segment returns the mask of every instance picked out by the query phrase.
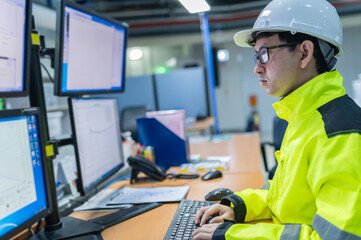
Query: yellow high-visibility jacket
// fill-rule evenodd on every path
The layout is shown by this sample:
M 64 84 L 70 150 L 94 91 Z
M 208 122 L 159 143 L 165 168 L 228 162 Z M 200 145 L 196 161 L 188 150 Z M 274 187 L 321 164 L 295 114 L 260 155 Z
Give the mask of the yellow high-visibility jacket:
M 279 117 L 289 122 L 280 151 L 276 151 L 276 157 L 279 164 L 273 180 L 269 182 L 269 189 L 248 189 L 236 193 L 230 197 L 223 199 L 221 203 L 230 205 L 234 208 L 236 223 L 225 222 L 218 227 L 213 235 L 213 240 L 220 239 L 318 239 L 361 240 L 361 109 L 347 95 L 342 85 L 344 81 L 337 70 L 319 75 L 273 105 Z M 267 223 L 247 224 L 246 222 L 261 219 L 272 219 L 273 223 Z

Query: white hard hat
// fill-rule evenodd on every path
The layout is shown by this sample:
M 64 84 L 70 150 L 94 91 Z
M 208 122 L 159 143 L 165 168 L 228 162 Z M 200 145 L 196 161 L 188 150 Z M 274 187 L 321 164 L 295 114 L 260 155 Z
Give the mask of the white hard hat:
M 252 47 L 247 42 L 253 32 L 276 32 L 289 31 L 293 34 L 298 33 L 304 33 L 323 40 L 337 47 L 338 51 L 337 56 L 340 56 L 343 52 L 342 44 L 343 36 L 342 24 L 335 8 L 326 0 L 273 0 L 266 6 L 258 17 L 252 29 L 240 31 L 234 35 L 234 40 L 238 46 L 245 47 Z

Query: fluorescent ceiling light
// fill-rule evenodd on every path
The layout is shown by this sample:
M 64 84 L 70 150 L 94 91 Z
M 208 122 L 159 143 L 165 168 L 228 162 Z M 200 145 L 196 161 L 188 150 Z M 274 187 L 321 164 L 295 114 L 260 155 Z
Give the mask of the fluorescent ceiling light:
M 129 56 L 130 60 L 135 61 L 139 60 L 143 57 L 143 53 L 142 49 L 138 48 L 132 48 L 131 50 L 130 48 Z
M 229 60 L 229 51 L 226 49 L 220 49 L 222 50 L 218 50 L 217 53 L 217 58 L 219 62 L 225 62 Z
M 208 11 L 210 10 L 210 6 L 208 4 L 205 0 L 179 0 L 186 9 L 191 13 L 198 13 Z

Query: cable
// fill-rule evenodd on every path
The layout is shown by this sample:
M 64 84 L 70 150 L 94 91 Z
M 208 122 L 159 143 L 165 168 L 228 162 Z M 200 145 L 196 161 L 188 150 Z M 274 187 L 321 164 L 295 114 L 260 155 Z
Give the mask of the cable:
M 31 237 L 35 235 L 33 230 L 32 227 L 29 227 L 28 230 L 27 235 L 25 239 L 29 239 Z
M 43 63 L 40 63 L 43 68 L 46 72 L 50 80 L 50 81 L 54 83 L 54 81 L 50 74 L 48 70 Z
M 39 232 L 42 221 L 43 220 L 39 220 L 36 227 L 34 232 L 36 232 L 33 234 L 37 234 Z

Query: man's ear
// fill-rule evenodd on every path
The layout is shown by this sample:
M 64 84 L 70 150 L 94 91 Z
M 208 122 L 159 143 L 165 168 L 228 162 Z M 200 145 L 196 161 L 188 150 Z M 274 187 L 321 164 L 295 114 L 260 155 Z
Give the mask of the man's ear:
M 314 45 L 311 40 L 306 40 L 302 42 L 300 46 L 300 50 L 302 53 L 302 55 L 300 63 L 300 67 L 302 68 L 306 68 L 310 63 L 312 59 L 314 51 Z

